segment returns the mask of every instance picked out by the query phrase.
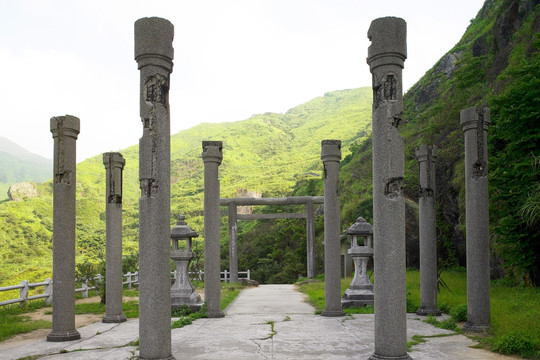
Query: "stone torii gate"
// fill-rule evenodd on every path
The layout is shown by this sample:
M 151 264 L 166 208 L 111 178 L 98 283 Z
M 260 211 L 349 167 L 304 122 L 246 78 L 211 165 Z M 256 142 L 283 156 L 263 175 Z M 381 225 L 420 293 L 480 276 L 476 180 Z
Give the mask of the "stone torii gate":
M 229 263 L 231 275 L 231 282 L 238 282 L 238 265 L 237 224 L 238 220 L 263 220 L 286 219 L 306 219 L 307 266 L 307 275 L 310 279 L 315 277 L 315 243 L 314 245 L 315 234 L 314 221 L 315 217 L 314 204 L 324 204 L 324 196 L 299 196 L 297 197 L 273 198 L 226 198 L 220 199 L 220 206 L 228 206 L 229 210 Z M 237 210 L 237 206 L 269 205 L 300 205 L 302 204 L 306 205 L 305 212 L 301 213 L 280 213 L 258 214 L 238 214 Z

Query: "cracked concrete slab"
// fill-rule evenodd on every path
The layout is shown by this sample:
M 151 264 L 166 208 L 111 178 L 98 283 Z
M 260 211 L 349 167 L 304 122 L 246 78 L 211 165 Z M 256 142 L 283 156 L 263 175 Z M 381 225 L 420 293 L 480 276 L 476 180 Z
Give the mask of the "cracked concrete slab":
M 262 285 L 258 287 L 244 290 L 226 312 L 226 318 L 198 319 L 188 326 L 172 330 L 172 352 L 177 360 L 184 359 L 226 360 L 289 359 L 329 360 L 366 359 L 374 352 L 374 315 L 357 315 L 333 318 L 316 315 L 313 307 L 303 301 L 303 295 L 296 291 L 292 285 Z M 82 336 L 81 340 L 62 343 L 53 343 L 42 340 L 16 347 L 0 346 L 0 359 L 19 359 L 29 356 L 42 355 L 39 359 L 53 360 L 66 359 L 99 359 L 108 360 L 129 359 L 138 354 L 137 348 L 127 344 L 138 339 L 138 318 L 119 324 L 96 323 L 78 329 Z M 502 360 L 511 358 L 479 349 L 469 348 L 476 343 L 465 336 L 431 326 L 415 314 L 407 314 L 407 335 L 410 340 L 413 335 L 433 336 L 440 335 L 452 335 L 443 337 L 425 338 L 426 342 L 413 346 L 410 356 L 416 360 L 436 359 L 441 360 L 474 360 L 478 359 Z

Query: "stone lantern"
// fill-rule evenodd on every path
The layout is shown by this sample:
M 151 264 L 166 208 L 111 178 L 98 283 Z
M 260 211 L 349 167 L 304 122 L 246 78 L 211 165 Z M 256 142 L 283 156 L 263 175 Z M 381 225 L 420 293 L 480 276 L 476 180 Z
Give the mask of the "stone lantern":
M 171 230 L 171 238 L 172 244 L 171 259 L 175 262 L 176 270 L 176 278 L 171 290 L 171 308 L 177 308 L 186 305 L 193 310 L 199 310 L 203 303 L 202 303 L 200 295 L 196 292 L 194 287 L 190 281 L 188 272 L 190 263 L 193 257 L 192 248 L 192 238 L 200 236 L 186 224 L 184 215 L 180 215 L 177 224 Z M 185 248 L 178 245 L 180 240 L 186 240 Z
M 374 305 L 374 296 L 373 285 L 370 281 L 367 274 L 367 267 L 369 259 L 373 256 L 372 240 L 373 228 L 371 224 L 367 223 L 364 218 L 358 217 L 355 223 L 348 228 L 344 233 L 348 236 L 352 237 L 351 244 L 351 248 L 347 251 L 352 257 L 355 267 L 354 277 L 349 287 L 345 292 L 342 299 L 342 307 Z M 358 245 L 358 238 L 363 239 L 363 245 Z

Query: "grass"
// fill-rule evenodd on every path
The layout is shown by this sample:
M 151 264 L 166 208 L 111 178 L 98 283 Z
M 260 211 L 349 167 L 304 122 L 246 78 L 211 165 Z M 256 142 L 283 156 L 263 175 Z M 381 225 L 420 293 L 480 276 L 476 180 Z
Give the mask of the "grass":
M 25 315 L 27 312 L 31 312 L 44 307 L 51 307 L 50 305 L 46 305 L 44 301 L 32 301 L 24 306 L 12 305 L 0 307 L 0 341 L 10 338 L 18 334 L 25 333 L 38 329 L 45 328 L 51 328 L 52 324 L 50 321 L 32 321 L 29 316 Z M 240 284 L 229 284 L 221 283 L 221 308 L 224 309 L 231 304 L 245 286 Z M 106 306 L 102 304 L 96 298 L 96 302 L 88 303 L 79 303 L 75 305 L 75 314 L 105 314 L 106 310 Z M 139 318 L 139 305 L 138 300 L 128 300 L 123 302 L 123 314 L 128 318 Z M 139 293 L 137 289 L 123 289 L 123 297 L 138 297 Z M 191 321 L 204 316 L 191 314 L 189 317 Z M 195 286 L 204 286 L 203 282 L 195 282 Z M 51 309 L 44 314 L 52 314 Z M 188 320 L 180 320 L 180 322 L 188 322 Z
M 32 312 L 40 308 L 47 306 L 44 301 L 33 301 L 22 307 L 16 304 L 0 307 L 0 341 L 7 339 L 17 334 L 26 333 L 37 329 L 50 328 L 52 327 L 52 323 L 48 321 L 32 321 L 29 316 L 25 315 L 28 312 Z
M 480 341 L 480 346 L 490 350 L 509 355 L 513 354 L 532 359 L 540 359 L 540 305 L 540 289 L 507 285 L 504 281 L 494 281 L 491 285 L 491 319 L 492 327 L 487 336 L 475 339 Z M 438 305 L 440 310 L 451 315 L 451 319 L 441 322 L 427 318 L 436 326 L 451 330 L 459 330 L 459 326 L 466 318 L 467 293 L 466 288 L 466 272 L 461 270 L 443 272 L 442 277 L 449 289 L 441 288 L 438 297 Z M 298 284 L 301 291 L 308 295 L 309 302 L 314 305 L 319 314 L 324 308 L 324 277 L 320 276 L 313 280 L 301 280 Z M 419 270 L 407 270 L 407 311 L 412 312 L 417 310 L 420 305 Z M 371 313 L 371 309 L 365 308 L 344 309 L 346 313 Z M 341 288 L 343 293 L 352 279 L 342 279 Z

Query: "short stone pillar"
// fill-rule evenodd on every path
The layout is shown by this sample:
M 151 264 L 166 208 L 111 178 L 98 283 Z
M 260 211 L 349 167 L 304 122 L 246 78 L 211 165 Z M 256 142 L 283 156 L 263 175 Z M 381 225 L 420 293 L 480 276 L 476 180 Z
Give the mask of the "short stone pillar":
M 355 267 L 355 271 L 353 279 L 350 284 L 349 288 L 346 290 L 342 299 L 342 307 L 374 305 L 374 297 L 373 284 L 371 283 L 367 274 L 367 267 L 369 260 L 373 255 L 372 240 L 373 232 L 373 228 L 371 224 L 367 223 L 363 217 L 358 217 L 355 223 L 348 228 L 344 233 L 348 236 L 352 236 L 351 243 L 351 248 L 347 251 L 352 257 Z M 363 245 L 358 244 L 358 237 L 363 238 Z
M 370 359 L 408 359 L 407 349 L 406 320 L 405 211 L 405 205 L 402 192 L 404 171 L 404 144 L 398 130 L 398 126 L 403 108 L 402 91 L 402 71 L 407 54 L 406 47 L 406 23 L 402 18 L 386 17 L 373 20 L 367 33 L 371 43 L 368 49 L 368 62 L 372 76 L 373 86 L 372 127 L 373 149 L 373 215 L 374 237 L 375 323 L 375 351 Z
M 420 300 L 421 304 L 416 315 L 427 316 L 427 315 L 438 316 L 442 314 L 437 306 L 437 248 L 436 225 L 435 166 L 437 155 L 435 145 L 430 146 L 422 145 L 416 149 L 416 156 L 419 166 L 419 240 L 420 262 Z
M 126 317 L 123 315 L 122 304 L 123 277 L 122 266 L 122 204 L 123 170 L 125 163 L 123 156 L 117 152 L 103 153 L 103 161 L 106 171 L 106 285 L 106 315 L 101 321 L 105 323 L 118 323 L 126 321 Z
M 185 305 L 194 311 L 199 310 L 203 304 L 200 296 L 196 291 L 189 278 L 189 264 L 193 258 L 192 247 L 192 239 L 200 235 L 190 228 L 185 221 L 185 215 L 180 215 L 177 224 L 171 230 L 171 237 L 172 245 L 171 258 L 174 262 L 176 267 L 176 278 L 171 290 L 171 308 L 177 308 Z M 185 246 L 180 246 L 179 241 L 186 241 Z
M 490 121 L 489 108 L 479 109 L 473 107 L 461 111 L 460 116 L 461 124 L 465 138 L 465 185 L 466 207 L 466 251 L 467 273 L 467 322 L 463 329 L 472 332 L 485 332 L 491 327 L 490 320 L 490 269 L 489 246 L 489 214 L 487 132 Z
M 76 141 L 78 137 L 80 126 L 80 120 L 76 117 L 68 115 L 50 118 L 50 130 L 53 135 L 54 143 L 53 203 L 53 273 L 52 330 L 47 336 L 47 341 L 58 342 L 80 339 L 80 334 L 75 327 L 75 253 L 76 203 Z
M 324 248 L 325 270 L 325 308 L 321 315 L 329 317 L 335 317 L 344 315 L 341 304 L 341 287 L 340 264 L 341 257 L 340 248 L 340 215 L 339 192 L 339 173 L 341 157 L 341 140 L 322 140 L 321 156 L 324 166 Z
M 135 22 L 135 56 L 140 72 L 140 115 L 143 127 L 143 134 L 139 142 L 139 177 L 141 193 L 139 201 L 139 338 L 141 359 L 171 359 L 170 254 L 170 130 L 169 95 L 170 75 L 173 65 L 173 50 L 172 43 L 174 31 L 173 25 L 167 19 L 155 18 L 141 18 Z
M 234 203 L 229 204 L 229 257 L 230 279 L 230 283 L 238 283 L 238 230 L 237 223 L 238 221 L 237 216 L 238 206 Z
M 222 160 L 222 141 L 203 141 L 202 146 L 203 150 L 202 157 L 204 164 L 204 259 L 205 283 L 204 296 L 207 307 L 208 317 L 213 318 L 223 317 L 224 313 L 221 311 L 220 290 L 220 185 L 218 177 L 218 168 Z

